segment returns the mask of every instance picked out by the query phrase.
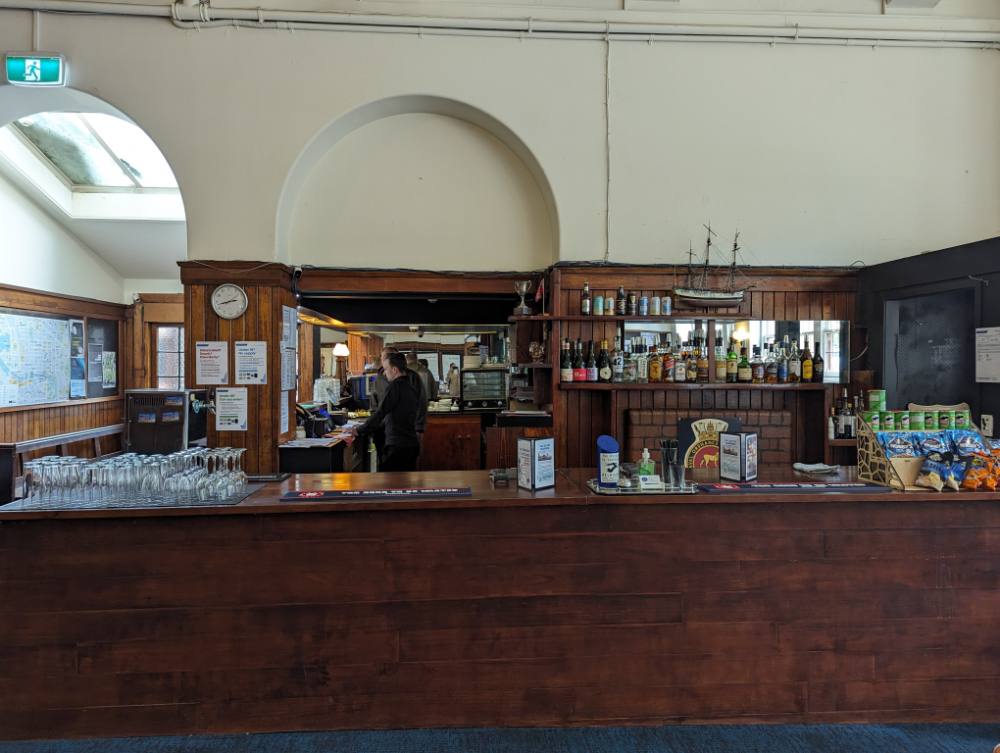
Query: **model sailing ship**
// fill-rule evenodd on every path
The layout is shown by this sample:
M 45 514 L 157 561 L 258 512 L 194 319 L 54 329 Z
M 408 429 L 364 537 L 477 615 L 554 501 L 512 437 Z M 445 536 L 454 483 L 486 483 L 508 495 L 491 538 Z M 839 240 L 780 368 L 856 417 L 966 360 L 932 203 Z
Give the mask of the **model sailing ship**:
M 750 283 L 737 290 L 736 274 L 746 279 L 737 267 L 738 243 L 738 230 L 734 239 L 732 254 L 732 261 L 730 265 L 727 282 L 724 288 L 709 288 L 710 254 L 713 233 L 709 224 L 704 263 L 700 275 L 695 272 L 693 261 L 693 250 L 689 250 L 689 264 L 684 286 L 675 286 L 675 301 L 693 306 L 720 308 L 736 307 L 742 303 L 747 289 L 754 287 L 757 283 Z

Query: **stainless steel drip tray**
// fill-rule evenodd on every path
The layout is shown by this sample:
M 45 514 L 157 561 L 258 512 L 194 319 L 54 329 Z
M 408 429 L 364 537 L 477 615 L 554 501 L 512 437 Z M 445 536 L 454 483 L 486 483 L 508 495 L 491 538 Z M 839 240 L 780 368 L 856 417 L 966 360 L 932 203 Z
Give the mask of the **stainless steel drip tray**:
M 685 482 L 682 487 L 668 487 L 663 490 L 641 491 L 637 489 L 616 487 L 612 489 L 602 488 L 599 485 L 597 479 L 592 479 L 587 482 L 588 487 L 596 494 L 607 496 L 636 496 L 669 495 L 694 494 L 698 493 L 697 484 Z

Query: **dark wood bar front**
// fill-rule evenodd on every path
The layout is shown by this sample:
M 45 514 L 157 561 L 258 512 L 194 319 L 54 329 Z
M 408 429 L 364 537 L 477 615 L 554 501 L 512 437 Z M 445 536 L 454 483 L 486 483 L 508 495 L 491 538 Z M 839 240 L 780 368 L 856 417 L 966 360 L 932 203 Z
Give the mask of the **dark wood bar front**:
M 297 477 L 264 489 L 237 507 L 64 513 L 0 512 L 0 738 L 9 739 L 323 729 L 740 722 L 839 722 L 994 721 L 1000 708 L 1000 656 L 995 642 L 1000 564 L 1000 495 L 915 493 L 646 497 L 637 502 L 595 496 L 585 489 L 586 469 L 561 473 L 555 490 L 492 489 L 484 472 Z M 410 501 L 281 503 L 285 488 L 472 486 L 473 498 Z

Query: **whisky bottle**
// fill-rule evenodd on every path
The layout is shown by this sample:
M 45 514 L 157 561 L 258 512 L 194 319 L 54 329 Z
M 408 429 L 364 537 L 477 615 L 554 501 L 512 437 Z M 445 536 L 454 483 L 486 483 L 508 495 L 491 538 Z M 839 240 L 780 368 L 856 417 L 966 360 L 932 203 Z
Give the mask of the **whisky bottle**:
M 801 358 L 801 382 L 813 382 L 813 361 L 809 346 L 809 341 L 807 336 L 804 340 L 804 347 Z
M 697 382 L 698 371 L 697 358 L 697 345 L 696 341 L 689 341 L 687 345 L 687 355 L 686 360 L 687 366 L 686 381 L 692 383 Z
M 697 383 L 706 384 L 709 382 L 709 371 L 708 348 L 703 337 L 699 344 L 696 362 L 696 379 Z
M 612 372 L 612 380 L 617 383 L 624 382 L 624 354 L 620 347 L 620 339 L 617 335 L 614 339 L 614 347 L 610 355 Z
M 609 383 L 612 381 L 613 371 L 610 357 L 608 351 L 608 340 L 602 340 L 600 354 L 597 361 L 598 381 L 604 383 Z
M 561 382 L 570 382 L 574 381 L 573 367 L 572 360 L 570 353 L 570 342 L 568 338 L 561 344 L 560 379 Z
M 778 382 L 778 361 L 774 354 L 773 343 L 769 346 L 767 356 L 765 360 L 765 383 L 774 384 Z
M 679 342 L 675 347 L 675 357 L 674 380 L 676 382 L 682 383 L 687 381 L 687 355 L 686 349 L 687 344 L 684 342 Z
M 734 339 L 730 339 L 729 346 L 729 350 L 726 359 L 726 374 L 725 383 L 738 383 L 738 371 L 739 359 L 736 352 L 736 343 Z
M 643 339 L 637 336 L 633 357 L 636 362 L 636 383 L 648 383 L 649 379 L 649 373 L 648 369 L 649 363 L 649 359 L 647 354 L 648 350 Z
M 631 343 L 627 338 L 624 343 L 623 364 L 624 384 L 635 383 L 636 379 L 636 366 L 631 348 Z
M 584 289 L 581 298 L 581 315 L 591 315 L 591 296 L 589 288 L 589 282 L 584 282 Z
M 677 367 L 672 340 L 672 336 L 668 332 L 667 337 L 667 342 L 663 350 L 662 359 L 662 382 L 675 382 L 675 372 Z
M 753 379 L 751 365 L 747 357 L 747 347 L 741 347 L 741 358 L 738 364 L 737 377 L 738 383 L 751 383 Z
M 586 365 L 586 381 L 591 382 L 598 382 L 598 371 L 595 345 L 594 341 L 589 341 L 589 350 Z
M 752 383 L 761 384 L 765 382 L 765 367 L 764 362 L 760 354 L 760 346 L 754 346 L 754 357 L 751 365 L 752 369 Z
M 790 380 L 790 376 L 789 361 L 786 349 L 782 347 L 779 352 L 779 355 L 777 359 L 777 374 L 778 378 L 777 380 L 779 384 L 787 384 Z
M 792 342 L 790 346 L 791 351 L 789 357 L 789 383 L 797 383 L 801 381 L 801 372 L 802 366 L 801 359 L 801 355 L 796 342 Z
M 656 345 L 650 345 L 648 351 L 648 383 L 661 383 L 663 374 L 662 369 L 662 362 Z
M 725 347 L 722 341 L 722 329 L 716 329 L 715 352 L 715 383 L 725 383 L 727 380 L 727 356 Z

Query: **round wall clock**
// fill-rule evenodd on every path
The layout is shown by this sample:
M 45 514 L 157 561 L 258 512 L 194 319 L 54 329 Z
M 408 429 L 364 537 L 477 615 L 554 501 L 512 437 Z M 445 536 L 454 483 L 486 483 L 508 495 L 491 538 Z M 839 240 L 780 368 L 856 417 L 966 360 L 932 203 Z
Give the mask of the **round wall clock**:
M 212 308 L 219 317 L 229 320 L 237 319 L 245 313 L 248 307 L 248 297 L 242 288 L 235 284 L 227 283 L 216 288 L 211 297 Z

